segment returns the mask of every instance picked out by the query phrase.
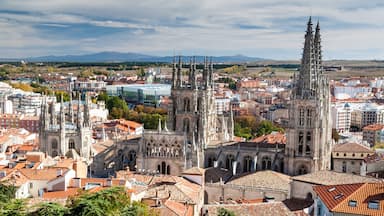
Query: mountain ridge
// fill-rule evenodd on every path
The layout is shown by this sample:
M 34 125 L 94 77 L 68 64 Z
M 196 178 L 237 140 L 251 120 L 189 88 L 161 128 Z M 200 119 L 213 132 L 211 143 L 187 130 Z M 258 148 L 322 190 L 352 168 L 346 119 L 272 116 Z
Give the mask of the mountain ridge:
M 174 56 L 160 56 L 141 54 L 142 53 L 128 52 L 124 53 L 122 52 L 118 52 L 104 51 L 95 53 L 79 55 L 51 55 L 35 57 L 17 58 L 0 58 L 0 61 L 4 62 L 9 61 L 16 61 L 39 62 L 98 62 L 166 62 L 168 63 L 173 61 Z M 267 60 L 267 59 L 256 57 L 251 57 L 243 55 L 237 54 L 239 55 L 227 56 L 212 56 L 212 61 L 219 63 L 226 63 L 230 62 L 235 63 L 256 62 L 258 61 Z M 199 62 L 203 62 L 204 56 L 196 56 L 196 60 Z M 183 56 L 183 61 L 189 61 L 192 56 Z

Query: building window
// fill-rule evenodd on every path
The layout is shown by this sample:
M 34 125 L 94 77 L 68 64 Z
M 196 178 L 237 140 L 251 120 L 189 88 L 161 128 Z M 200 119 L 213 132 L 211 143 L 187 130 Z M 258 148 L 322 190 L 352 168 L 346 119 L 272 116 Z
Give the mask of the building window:
M 70 139 L 69 142 L 69 146 L 68 144 L 69 147 L 67 148 L 71 149 L 75 149 L 75 143 L 73 139 Z
M 33 187 L 33 183 L 29 183 L 29 188 L 32 189 Z
M 270 157 L 266 156 L 265 155 L 262 159 L 262 170 L 270 170 L 272 166 L 272 161 Z
M 187 118 L 186 117 L 183 121 L 183 131 L 187 133 L 189 133 L 189 119 Z
M 304 126 L 304 109 L 302 108 L 300 108 L 299 113 L 299 126 Z
M 336 153 L 336 156 L 339 156 L 339 153 Z
M 299 155 L 302 155 L 303 153 L 304 136 L 304 133 L 301 131 L 300 130 L 298 139 L 299 143 L 298 141 L 299 144 L 298 149 Z
M 190 110 L 190 102 L 189 98 L 184 98 L 184 110 L 185 112 L 189 112 Z
M 346 173 L 347 171 L 347 165 L 346 161 L 343 161 L 342 164 L 342 172 Z
M 357 207 L 357 201 L 353 200 L 349 200 L 348 205 L 348 206 L 353 207 Z
M 252 158 L 250 156 L 246 156 L 244 157 L 243 168 L 243 172 L 249 172 L 251 171 L 252 163 Z
M 368 202 L 368 208 L 370 209 L 374 209 L 378 210 L 379 208 L 379 200 L 372 200 Z
M 307 126 L 311 126 L 312 124 L 312 110 L 311 109 L 307 109 Z
M 308 172 L 306 167 L 303 165 L 299 167 L 298 171 L 298 175 L 303 175 L 308 173 L 306 172 Z
M 305 151 L 306 155 L 310 155 L 311 151 L 310 144 L 311 146 L 311 132 L 307 132 L 306 141 L 306 149 Z
M 234 156 L 231 154 L 229 155 L 227 155 L 226 160 L 226 169 L 231 170 L 233 165 L 234 160 Z
M 57 149 L 58 147 L 58 141 L 55 139 L 54 138 L 51 142 L 51 145 L 52 149 Z

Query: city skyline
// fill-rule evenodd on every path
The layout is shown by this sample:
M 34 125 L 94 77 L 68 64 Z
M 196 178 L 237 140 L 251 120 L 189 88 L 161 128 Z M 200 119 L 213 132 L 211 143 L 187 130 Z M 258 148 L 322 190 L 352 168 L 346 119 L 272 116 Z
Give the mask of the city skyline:
M 271 59 L 296 60 L 301 58 L 303 33 L 303 24 L 311 15 L 315 24 L 319 19 L 321 28 L 324 59 L 384 59 L 384 43 L 381 43 L 381 37 L 384 33 L 384 3 L 373 1 L 363 3 L 358 1 L 344 1 L 333 2 L 329 0 L 320 2 L 297 0 L 288 2 L 282 1 L 252 1 L 244 0 L 240 2 L 226 1 L 186 1 L 171 3 L 164 1 L 127 2 L 118 0 L 110 1 L 106 5 L 105 1 L 45 1 L 37 0 L 25 2 L 4 0 L 0 9 L 0 25 L 2 29 L 0 40 L 1 58 L 18 58 L 49 55 L 78 55 L 105 51 L 132 52 L 162 56 L 180 53 L 184 55 L 234 55 L 238 54 Z

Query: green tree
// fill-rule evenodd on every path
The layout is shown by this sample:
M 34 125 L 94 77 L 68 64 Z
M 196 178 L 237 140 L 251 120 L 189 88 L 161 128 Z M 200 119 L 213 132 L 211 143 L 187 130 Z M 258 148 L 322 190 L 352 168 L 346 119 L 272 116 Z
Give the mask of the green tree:
M 153 210 L 152 210 L 146 205 L 140 202 L 134 201 L 131 205 L 127 206 L 122 210 L 120 215 L 123 216 L 154 216 L 159 214 Z
M 51 202 L 47 203 L 41 203 L 38 205 L 38 209 L 28 214 L 30 216 L 61 216 L 68 215 L 69 213 L 69 209 L 57 203 L 54 203 Z
M 68 201 L 67 205 L 70 209 L 70 215 L 93 216 L 105 216 L 103 215 L 110 216 L 119 215 L 122 210 L 127 206 L 129 206 L 130 200 L 128 195 L 123 187 L 113 187 L 94 193 L 90 193 L 86 192 L 78 197 L 73 198 Z
M 98 101 L 102 101 L 107 102 L 109 98 L 108 94 L 106 92 L 102 92 L 98 95 L 97 99 Z
M 24 200 L 20 199 L 11 199 L 4 203 L 1 203 L 0 206 L 0 215 L 5 216 L 25 216 L 26 214 L 26 212 Z
M 281 128 L 275 125 L 271 122 L 267 120 L 262 120 L 257 128 L 257 132 L 256 135 L 259 136 L 260 136 L 264 135 L 269 134 L 274 131 L 281 132 L 285 131 Z
M 116 108 L 124 110 L 122 111 L 128 110 L 128 106 L 126 102 L 120 98 L 116 96 L 112 96 L 111 98 L 110 96 L 106 103 L 106 105 L 107 109 L 111 111 L 113 107 L 114 108 Z
M 15 198 L 15 194 L 17 189 L 15 186 L 2 183 L 0 183 L 0 204 L 3 203 L 5 203 L 14 198 Z
M 220 216 L 235 216 L 235 213 L 232 211 L 228 210 L 224 208 L 219 208 L 218 213 L 217 215 Z

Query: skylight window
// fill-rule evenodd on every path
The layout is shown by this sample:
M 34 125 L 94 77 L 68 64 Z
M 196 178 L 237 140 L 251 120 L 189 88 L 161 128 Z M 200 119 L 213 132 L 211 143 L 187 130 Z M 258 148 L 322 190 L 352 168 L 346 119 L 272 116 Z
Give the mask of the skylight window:
M 350 200 L 348 204 L 348 206 L 352 207 L 356 207 L 357 205 L 357 201 L 353 200 Z
M 334 187 L 331 188 L 327 190 L 330 192 L 331 192 L 337 189 Z
M 368 202 L 368 208 L 371 209 L 377 209 L 378 211 L 379 207 L 379 201 L 377 200 L 372 200 Z
M 342 198 L 344 196 L 343 193 L 339 193 L 341 194 L 337 194 L 334 198 L 336 200 Z

